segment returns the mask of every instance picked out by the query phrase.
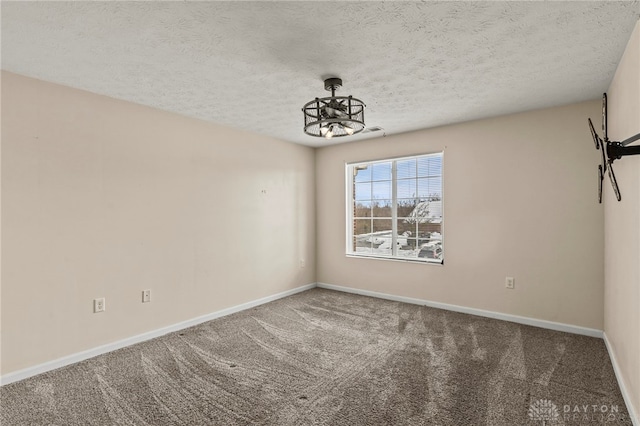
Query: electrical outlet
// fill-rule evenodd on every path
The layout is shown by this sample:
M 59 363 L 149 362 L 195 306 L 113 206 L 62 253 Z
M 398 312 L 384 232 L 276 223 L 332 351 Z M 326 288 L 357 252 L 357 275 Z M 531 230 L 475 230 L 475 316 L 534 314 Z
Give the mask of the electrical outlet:
M 149 289 L 142 291 L 142 301 L 143 303 L 147 303 L 151 301 L 150 299 L 151 297 L 151 290 Z
M 299 261 L 300 267 L 301 269 L 305 268 L 305 261 L 304 259 L 300 259 L 300 263 Z
M 506 277 L 505 283 L 505 287 L 508 289 L 514 289 L 515 285 L 515 281 L 513 277 Z
M 93 300 L 94 308 L 94 313 L 105 312 L 106 308 L 105 298 L 98 298 Z

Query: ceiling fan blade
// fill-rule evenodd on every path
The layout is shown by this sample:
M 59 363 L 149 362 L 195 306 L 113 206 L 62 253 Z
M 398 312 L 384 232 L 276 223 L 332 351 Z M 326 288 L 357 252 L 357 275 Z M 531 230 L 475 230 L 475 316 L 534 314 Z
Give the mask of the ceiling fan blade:
M 613 170 L 611 162 L 609 162 L 608 173 L 610 180 L 612 184 L 615 195 L 616 195 L 617 201 L 621 201 L 621 196 L 615 175 L 613 171 Z
M 326 113 L 332 118 L 347 118 L 348 114 L 338 109 L 327 106 L 325 109 Z

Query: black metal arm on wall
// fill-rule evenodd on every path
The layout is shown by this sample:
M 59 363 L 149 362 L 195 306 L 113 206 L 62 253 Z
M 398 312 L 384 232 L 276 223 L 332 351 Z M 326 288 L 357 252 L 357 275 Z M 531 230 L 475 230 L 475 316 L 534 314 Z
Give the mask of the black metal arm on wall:
M 607 142 L 606 148 L 607 152 L 607 156 L 610 160 L 612 162 L 617 159 L 621 159 L 623 156 L 636 155 L 640 155 L 640 146 L 635 146 L 631 147 L 625 146 L 637 140 L 640 140 L 640 133 L 636 135 L 621 142 Z

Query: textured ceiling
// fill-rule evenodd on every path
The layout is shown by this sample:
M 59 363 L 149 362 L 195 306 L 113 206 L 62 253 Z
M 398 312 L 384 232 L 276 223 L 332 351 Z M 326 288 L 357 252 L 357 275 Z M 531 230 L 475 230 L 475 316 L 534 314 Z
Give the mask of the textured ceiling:
M 9 71 L 299 143 L 314 146 L 380 136 L 382 132 L 327 140 L 304 135 L 301 106 L 316 97 L 327 96 L 322 80 L 333 75 L 343 78 L 344 84 L 338 95 L 352 95 L 366 102 L 366 125 L 383 127 L 387 135 L 473 119 L 598 98 L 608 87 L 640 12 L 639 2 L 240 2 L 2 2 L 2 68 Z

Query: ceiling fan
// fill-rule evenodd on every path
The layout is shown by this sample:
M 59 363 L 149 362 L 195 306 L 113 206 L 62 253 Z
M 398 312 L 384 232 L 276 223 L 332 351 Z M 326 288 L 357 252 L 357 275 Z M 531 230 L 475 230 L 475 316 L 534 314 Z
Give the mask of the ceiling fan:
M 365 127 L 364 118 L 364 113 L 365 105 L 362 101 L 351 96 L 335 96 L 336 90 L 342 86 L 342 79 L 335 77 L 324 79 L 324 86 L 326 91 L 331 91 L 331 97 L 316 98 L 312 101 L 305 104 L 302 109 L 304 116 L 304 132 L 309 135 L 330 139 L 334 137 L 348 136 L 356 134 L 363 131 Z
M 599 136 L 595 130 L 592 122 L 589 117 L 588 122 L 589 126 L 596 149 L 601 150 L 601 164 L 598 165 L 598 197 L 599 203 L 602 203 L 602 195 L 604 174 L 607 173 L 611 182 L 617 200 L 621 202 L 621 195 L 613 169 L 613 161 L 620 159 L 624 156 L 640 154 L 640 146 L 627 147 L 627 145 L 635 141 L 640 140 L 640 133 L 621 142 L 609 141 L 607 130 L 607 94 L 604 92 L 602 103 L 602 128 L 604 139 Z
M 345 105 L 344 100 L 338 101 L 336 99 L 332 99 L 329 103 L 323 106 L 320 111 L 320 114 L 323 119 L 334 119 L 349 120 L 350 118 L 347 109 L 347 105 Z M 347 121 L 338 121 L 339 124 L 348 135 L 353 135 L 354 130 Z M 327 132 L 331 131 L 333 134 L 333 126 L 336 124 L 329 124 L 329 126 L 322 126 L 320 129 L 321 135 L 327 137 Z

